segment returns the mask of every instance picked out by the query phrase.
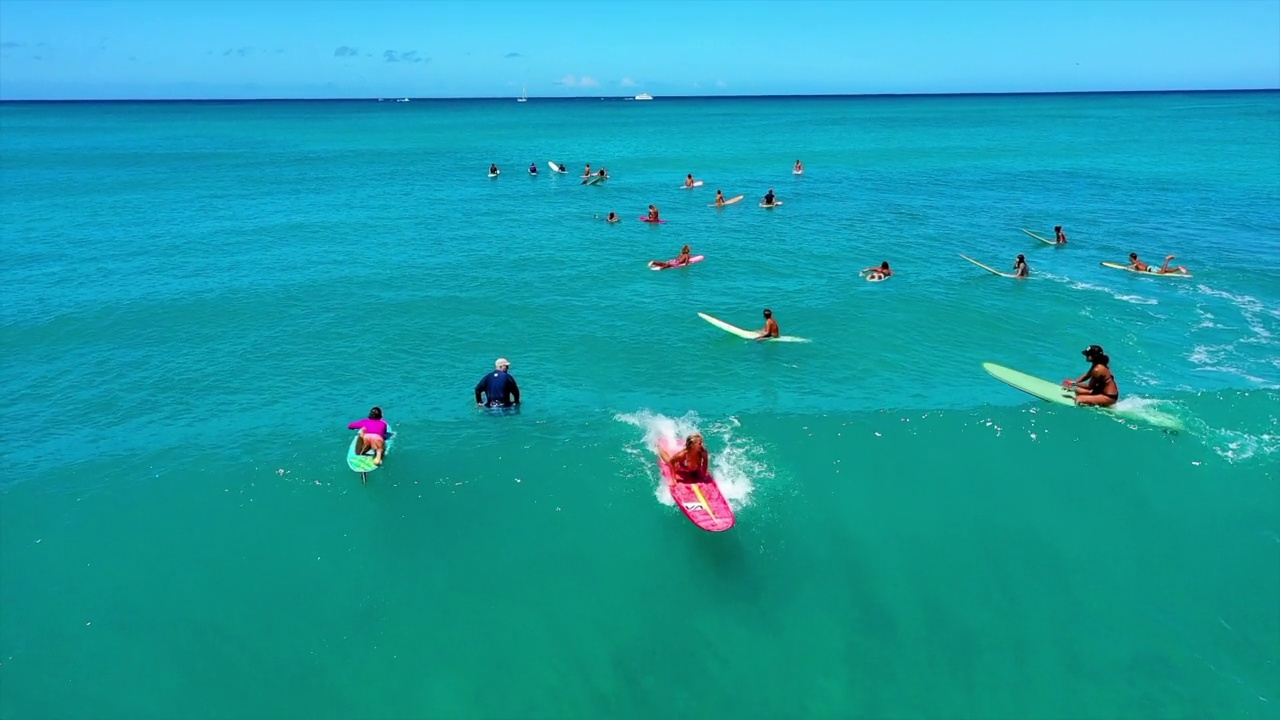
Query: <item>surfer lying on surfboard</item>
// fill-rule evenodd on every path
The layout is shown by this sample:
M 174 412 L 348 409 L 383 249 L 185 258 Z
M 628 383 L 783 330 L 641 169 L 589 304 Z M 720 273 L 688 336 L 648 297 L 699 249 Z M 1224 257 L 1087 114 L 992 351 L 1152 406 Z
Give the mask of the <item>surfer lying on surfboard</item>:
M 780 329 L 777 321 L 773 318 L 771 309 L 767 308 L 763 310 L 763 316 L 765 319 L 765 326 L 758 332 L 762 333 L 755 340 L 762 341 L 767 339 L 780 337 Z
M 873 266 L 860 271 L 859 275 L 866 275 L 868 280 L 882 280 L 889 277 L 893 274 L 888 261 L 884 261 L 878 266 Z
M 678 483 L 699 483 L 708 481 L 709 455 L 703 443 L 703 436 L 699 433 L 693 433 L 686 439 L 684 448 L 674 453 L 670 453 L 660 447 L 657 450 L 660 459 L 668 464 L 674 472 L 668 486 Z
M 678 256 L 670 261 L 660 261 L 656 260 L 650 261 L 649 266 L 651 267 L 671 268 L 689 264 L 691 256 L 691 247 L 687 244 L 682 247 Z
M 382 418 L 382 412 L 380 407 L 374 407 L 370 410 L 368 418 L 349 423 L 348 429 L 358 430 L 359 434 L 356 443 L 356 455 L 365 455 L 371 447 L 375 452 L 373 464 L 381 466 L 385 444 L 385 437 L 387 433 L 387 424 Z
M 1106 407 L 1113 405 L 1118 401 L 1119 393 L 1118 386 L 1112 373 L 1109 368 L 1109 358 L 1104 352 L 1102 346 L 1092 345 L 1081 352 L 1091 364 L 1090 369 L 1075 381 L 1068 379 L 1063 381 L 1064 388 L 1074 388 L 1076 396 L 1075 400 L 1077 405 Z
M 1169 262 L 1177 257 L 1174 255 L 1168 255 L 1160 269 L 1153 269 L 1147 264 L 1141 261 L 1136 253 L 1129 253 L 1129 266 L 1133 269 L 1140 272 L 1146 272 L 1158 274 L 1187 274 L 1188 272 L 1186 268 L 1181 265 L 1170 269 Z

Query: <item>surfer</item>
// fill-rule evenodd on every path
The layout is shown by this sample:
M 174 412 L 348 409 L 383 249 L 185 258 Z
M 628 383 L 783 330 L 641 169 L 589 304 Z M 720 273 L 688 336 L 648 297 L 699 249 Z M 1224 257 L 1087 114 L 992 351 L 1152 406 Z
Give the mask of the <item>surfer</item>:
M 589 163 L 585 167 L 584 172 L 582 176 L 584 178 L 590 178 L 592 175 L 591 167 Z
M 616 213 L 611 211 L 606 218 L 606 223 L 615 223 L 620 221 L 620 218 L 616 214 Z
M 520 392 L 515 380 L 508 372 L 510 365 L 507 359 L 501 357 L 495 361 L 495 371 L 482 377 L 475 387 L 475 399 L 477 406 L 493 407 L 511 407 L 520 405 Z M 483 391 L 485 398 L 482 402 L 481 396 Z
M 648 208 L 648 222 L 658 222 L 660 218 L 659 217 L 659 212 L 655 205 L 650 204 Z
M 798 158 L 795 162 L 793 169 L 793 174 L 803 174 L 803 166 L 800 160 Z
M 1169 266 L 1170 261 L 1177 257 L 1174 255 L 1168 255 L 1158 273 L 1161 274 L 1187 274 L 1188 272 L 1186 268 L 1182 266 L 1171 268 Z
M 1063 380 L 1063 388 L 1074 388 L 1076 405 L 1099 406 L 1104 407 L 1113 405 L 1117 402 L 1119 395 L 1118 386 L 1112 373 L 1109 368 L 1109 357 L 1104 353 L 1103 348 L 1093 344 L 1081 352 L 1092 366 L 1077 380 Z
M 695 483 L 706 482 L 708 475 L 709 455 L 703 443 L 703 439 L 701 433 L 693 433 L 687 437 L 684 448 L 674 453 L 669 453 L 660 447 L 658 449 L 659 458 L 670 466 L 672 470 L 672 479 L 669 485 L 673 485 L 678 482 L 683 483 Z
M 385 444 L 385 437 L 387 433 L 387 424 L 382 418 L 382 412 L 380 407 L 372 407 L 367 418 L 353 422 L 348 425 L 348 429 L 359 430 L 356 445 L 356 455 L 364 455 L 371 447 L 375 452 L 374 465 L 381 465 Z
M 762 204 L 766 206 L 774 206 L 776 198 L 775 199 L 774 190 L 770 188 L 767 193 L 762 200 Z
M 686 243 L 682 248 L 678 256 L 674 259 L 670 261 L 657 261 L 659 260 L 650 261 L 649 267 L 671 268 L 689 264 L 691 257 L 691 251 L 690 246 Z
M 499 170 L 495 164 L 491 164 L 489 171 L 489 175 L 495 175 L 499 174 Z
M 536 163 L 531 163 L 529 170 L 529 174 L 534 175 L 538 174 Z
M 1018 254 L 1013 267 L 1016 277 L 1025 278 L 1029 276 L 1029 268 L 1025 260 L 1025 256 L 1022 254 Z
M 761 341 L 772 338 L 776 338 L 780 337 L 780 329 L 777 321 L 773 318 L 771 310 L 767 308 L 763 310 L 763 316 L 765 319 L 765 324 L 756 340 Z
M 878 266 L 873 266 L 860 271 L 860 275 L 865 274 L 869 280 L 882 280 L 889 277 L 893 274 L 888 261 L 884 261 Z
M 1150 266 L 1140 260 L 1136 253 L 1131 252 L 1129 255 L 1129 263 L 1131 268 L 1140 272 L 1151 272 Z
M 685 187 L 690 188 L 694 187 L 694 179 L 692 174 L 687 174 L 685 181 Z
M 715 204 L 718 207 L 723 207 L 725 204 L 725 200 L 723 196 L 722 190 L 717 189 L 716 193 Z
M 600 178 L 604 179 L 608 179 L 608 175 L 607 170 L 603 167 L 601 167 L 597 174 Z
M 1055 233 L 1055 244 L 1067 244 L 1067 238 L 1061 226 L 1059 225 L 1054 227 Z

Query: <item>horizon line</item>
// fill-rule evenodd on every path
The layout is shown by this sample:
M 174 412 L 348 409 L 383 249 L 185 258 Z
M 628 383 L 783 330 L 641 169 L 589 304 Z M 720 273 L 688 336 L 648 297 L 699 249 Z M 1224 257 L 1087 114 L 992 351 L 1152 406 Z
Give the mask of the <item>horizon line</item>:
M 880 93 L 840 93 L 679 95 L 651 96 L 655 99 L 683 100 L 740 99 L 797 99 L 975 97 L 1085 95 L 1192 94 L 1219 93 L 1257 93 L 1280 92 L 1280 86 L 1265 88 L 1178 89 L 1149 90 L 1085 90 L 1049 91 L 960 92 Z M 435 97 L 431 96 L 383 96 L 220 98 L 203 97 L 145 98 L 108 98 L 0 99 L 0 104 L 11 103 L 121 103 L 125 102 L 148 103 L 183 102 L 309 102 L 396 101 L 400 100 L 442 102 L 512 100 L 515 96 L 496 96 Z M 635 95 L 527 96 L 529 101 L 634 100 Z

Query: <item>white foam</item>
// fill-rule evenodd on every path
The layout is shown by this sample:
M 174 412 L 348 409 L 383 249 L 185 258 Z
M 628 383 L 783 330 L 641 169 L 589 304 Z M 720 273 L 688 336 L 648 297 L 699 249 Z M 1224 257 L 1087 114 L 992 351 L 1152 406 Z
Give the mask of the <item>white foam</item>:
M 1158 299 L 1148 298 L 1142 296 L 1122 293 L 1113 290 L 1107 287 L 1080 281 L 1074 281 L 1066 277 L 1054 276 L 1042 273 L 1045 276 L 1057 281 L 1069 283 L 1072 289 L 1093 291 L 1105 293 L 1118 300 L 1138 305 L 1158 305 Z
M 749 498 L 755 487 L 754 480 L 774 476 L 767 464 L 758 458 L 762 453 L 761 449 L 733 435 L 740 423 L 732 417 L 722 422 L 709 422 L 705 427 L 696 413 L 691 411 L 680 418 L 672 418 L 643 409 L 635 413 L 617 414 L 615 419 L 644 430 L 643 447 L 627 446 L 626 451 L 641 458 L 647 469 L 647 474 L 654 487 L 655 496 L 663 505 L 675 505 L 670 493 L 657 468 L 655 458 L 659 441 L 665 438 L 679 443 L 691 433 L 700 432 L 706 438 L 711 460 L 711 471 L 721 492 L 735 511 L 749 504 Z

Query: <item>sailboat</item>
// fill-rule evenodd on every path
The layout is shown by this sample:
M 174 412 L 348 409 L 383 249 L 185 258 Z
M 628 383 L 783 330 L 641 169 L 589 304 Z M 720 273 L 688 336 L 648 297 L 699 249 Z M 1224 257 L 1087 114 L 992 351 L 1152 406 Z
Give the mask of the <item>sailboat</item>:
M 522 96 L 519 98 L 517 98 L 517 102 L 521 102 L 522 103 L 527 102 L 527 92 L 524 86 L 522 86 Z

